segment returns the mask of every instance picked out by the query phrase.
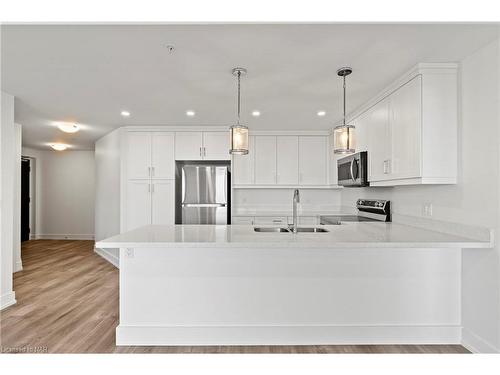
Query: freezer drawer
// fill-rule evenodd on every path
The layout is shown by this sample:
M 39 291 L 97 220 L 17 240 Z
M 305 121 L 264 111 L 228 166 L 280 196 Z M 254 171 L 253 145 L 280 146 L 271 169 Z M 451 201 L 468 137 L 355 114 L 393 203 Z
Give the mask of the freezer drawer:
M 214 225 L 218 224 L 223 225 L 227 224 L 227 206 L 217 207 L 204 207 L 182 206 L 182 224 L 210 224 Z

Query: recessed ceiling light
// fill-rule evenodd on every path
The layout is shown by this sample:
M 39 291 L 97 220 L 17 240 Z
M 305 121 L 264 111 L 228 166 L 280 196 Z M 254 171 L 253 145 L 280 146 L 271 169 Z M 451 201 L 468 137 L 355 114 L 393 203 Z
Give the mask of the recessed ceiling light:
M 73 133 L 78 132 L 80 128 L 77 124 L 73 123 L 62 123 L 58 125 L 58 128 L 62 131 L 68 133 Z
M 259 112 L 261 111 L 255 110 L 252 112 L 252 116 L 257 117 L 259 117 L 261 113 Z
M 326 115 L 326 112 L 322 110 L 320 111 L 318 111 L 317 114 L 318 116 L 322 117 Z
M 50 147 L 55 150 L 58 151 L 63 151 L 68 148 L 68 145 L 59 143 L 53 143 L 55 144 L 50 144 Z
M 186 111 L 186 115 L 190 117 L 196 116 L 195 115 L 195 111 L 191 110 L 187 110 L 189 111 Z
M 121 116 L 125 117 L 129 117 L 131 115 L 129 111 L 124 111 L 126 110 L 122 111 L 121 112 Z

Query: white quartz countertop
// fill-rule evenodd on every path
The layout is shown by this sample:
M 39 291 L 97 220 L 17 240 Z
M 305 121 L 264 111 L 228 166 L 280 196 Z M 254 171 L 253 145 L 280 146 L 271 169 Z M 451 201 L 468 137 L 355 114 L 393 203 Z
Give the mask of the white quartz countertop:
M 255 232 L 253 226 L 245 225 L 149 225 L 96 242 L 96 248 L 118 248 L 122 247 L 137 248 L 177 248 L 181 247 L 238 248 L 250 247 L 257 248 L 403 248 L 487 248 L 492 247 L 492 242 L 452 235 L 406 225 L 393 223 L 366 222 L 360 223 L 355 222 L 338 225 L 321 225 L 321 228 L 328 229 L 327 233 L 263 233 Z

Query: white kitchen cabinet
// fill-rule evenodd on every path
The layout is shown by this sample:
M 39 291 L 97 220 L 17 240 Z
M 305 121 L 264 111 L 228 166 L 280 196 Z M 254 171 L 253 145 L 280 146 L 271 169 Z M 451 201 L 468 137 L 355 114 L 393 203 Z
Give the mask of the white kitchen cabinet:
M 124 231 L 131 230 L 142 226 L 151 224 L 151 187 L 150 180 L 128 180 L 126 188 L 126 197 L 125 201 L 126 207 L 125 225 Z
M 244 216 L 233 216 L 232 219 L 232 224 L 235 225 L 253 225 L 254 223 L 254 217 Z
M 216 132 L 175 132 L 175 160 L 230 160 L 229 149 L 229 132 L 218 131 Z
M 369 138 L 368 149 L 369 147 L 368 158 L 368 177 L 369 181 L 381 181 L 390 179 L 390 164 L 392 144 L 391 140 L 389 116 L 390 110 L 389 103 L 389 99 L 384 99 L 371 108 L 365 115 L 368 130 L 366 130 Z
M 272 185 L 276 184 L 276 136 L 259 136 L 255 136 L 255 184 L 260 185 Z
M 229 150 L 230 146 L 229 137 L 229 132 L 203 132 L 203 158 L 207 160 L 229 160 L 230 158 Z
M 287 217 L 283 216 L 264 216 L 260 217 L 258 216 L 254 218 L 254 225 L 265 225 L 270 226 L 268 225 L 279 226 L 287 226 Z
M 371 186 L 388 186 L 430 184 L 453 184 L 457 182 L 458 148 L 457 132 L 458 126 L 457 118 L 458 106 L 457 64 L 419 64 L 412 72 L 401 78 L 383 93 L 374 103 L 370 102 L 354 119 L 354 123 L 361 123 L 360 129 L 368 135 L 368 178 Z
M 151 136 L 150 132 L 126 132 L 125 149 L 126 169 L 127 177 L 131 179 L 150 179 L 151 157 Z
M 170 132 L 140 132 L 132 131 L 126 133 L 125 146 L 125 161 L 126 179 L 150 179 L 151 177 L 173 179 L 174 177 L 174 133 Z
M 154 180 L 151 184 L 151 224 L 160 225 L 173 225 L 175 222 L 175 180 Z
M 175 132 L 175 160 L 203 160 L 203 132 Z
M 151 177 L 155 179 L 174 179 L 175 177 L 174 138 L 174 133 L 158 132 L 153 132 L 151 135 L 151 146 L 152 144 L 151 153 Z
M 323 136 L 299 136 L 299 145 L 298 149 L 299 155 L 299 185 L 327 185 L 327 137 Z
M 361 115 L 351 122 L 355 127 L 355 148 L 356 152 L 368 151 L 369 147 L 369 143 L 370 117 L 370 110 Z
M 232 176 L 234 185 L 251 185 L 255 183 L 255 176 L 254 169 L 255 159 L 254 136 L 249 136 L 249 153 L 246 155 L 233 155 L 232 166 Z
M 391 141 L 390 174 L 391 179 L 413 178 L 421 175 L 421 136 L 421 112 L 422 108 L 421 99 L 421 76 L 417 76 L 393 93 L 390 97 L 390 117 Z
M 279 185 L 298 185 L 298 150 L 299 136 L 276 136 L 276 183 Z

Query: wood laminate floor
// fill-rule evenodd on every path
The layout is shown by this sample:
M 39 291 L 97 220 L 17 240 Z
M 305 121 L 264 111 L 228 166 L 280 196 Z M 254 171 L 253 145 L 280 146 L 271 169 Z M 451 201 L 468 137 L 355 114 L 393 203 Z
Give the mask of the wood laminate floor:
M 15 352 L 83 353 L 469 353 L 466 349 L 459 345 L 349 345 L 287 346 L 214 346 L 192 347 L 115 347 L 115 329 L 118 324 L 118 270 L 113 266 L 93 252 L 93 241 L 49 240 L 36 240 L 23 243 L 22 248 L 23 271 L 17 272 L 14 276 L 14 289 L 16 294 L 17 304 L 0 312 L 0 345 L 2 353 Z

